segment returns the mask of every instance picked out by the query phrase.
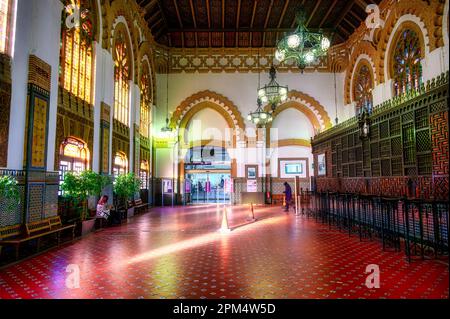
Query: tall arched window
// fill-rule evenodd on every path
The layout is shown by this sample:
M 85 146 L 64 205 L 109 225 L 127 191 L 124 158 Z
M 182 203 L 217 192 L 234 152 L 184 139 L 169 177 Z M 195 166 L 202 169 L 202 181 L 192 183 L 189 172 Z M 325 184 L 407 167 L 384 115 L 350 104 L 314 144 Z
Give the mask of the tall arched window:
M 94 23 L 94 14 L 92 9 L 90 0 L 69 0 L 65 10 L 66 17 L 63 21 L 61 44 L 60 79 L 60 85 L 69 92 L 87 102 L 92 104 L 92 92 L 93 82 L 92 78 L 93 70 L 93 44 L 95 32 Z M 79 26 L 72 27 L 66 23 L 67 19 L 71 20 L 72 15 L 77 16 L 75 10 L 79 10 L 80 18 Z
M 60 183 L 62 183 L 64 176 L 66 172 L 81 172 L 89 169 L 89 162 L 90 154 L 87 145 L 84 141 L 75 138 L 69 137 L 64 140 L 60 147 L 59 162 L 59 169 Z
M 114 159 L 113 171 L 113 175 L 116 177 L 120 175 L 126 174 L 128 171 L 128 160 L 126 154 L 125 154 L 121 152 L 117 152 Z
M 141 189 L 148 189 L 148 185 L 149 167 L 148 161 L 144 160 L 142 162 L 141 160 L 140 171 Z
M 10 49 L 11 45 L 11 23 L 13 0 L 0 0 L 0 53 L 9 54 Z
M 129 85 L 130 77 L 130 62 L 127 44 L 125 36 L 123 32 L 119 32 L 115 42 L 114 53 L 115 68 L 114 71 L 115 86 L 114 103 L 114 118 L 120 122 L 128 126 L 129 124 L 129 99 L 130 83 Z
M 151 103 L 152 105 L 151 86 L 150 76 L 148 68 L 149 67 L 143 66 L 140 82 L 141 97 L 140 114 L 140 134 L 145 137 L 149 137 L 150 113 Z
M 369 113 L 371 113 L 373 104 L 372 90 L 373 88 L 373 77 L 368 65 L 365 63 L 361 63 L 356 72 L 354 79 L 353 94 L 354 100 L 356 103 L 356 114 L 359 115 L 365 107 Z
M 422 82 L 422 71 L 421 62 L 422 50 L 419 35 L 414 31 L 410 29 L 406 29 L 400 33 L 396 43 L 392 59 L 392 76 L 394 83 L 394 95 L 396 96 L 404 94 L 410 90 L 419 88 Z

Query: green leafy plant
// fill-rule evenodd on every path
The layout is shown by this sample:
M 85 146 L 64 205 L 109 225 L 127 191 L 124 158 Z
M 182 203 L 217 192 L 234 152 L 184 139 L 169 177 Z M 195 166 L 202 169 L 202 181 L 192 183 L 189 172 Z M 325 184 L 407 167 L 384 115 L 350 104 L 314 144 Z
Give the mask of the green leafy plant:
M 116 196 L 124 205 L 126 209 L 128 209 L 128 205 L 127 201 L 140 191 L 141 184 L 141 180 L 132 173 L 120 175 L 115 179 L 114 186 L 114 192 Z
M 20 195 L 17 181 L 14 177 L 10 176 L 1 176 L 0 179 L 0 200 L 3 200 L 8 204 L 6 205 L 8 209 L 13 209 L 15 205 L 20 202 Z
M 79 174 L 71 172 L 67 172 L 64 176 L 64 179 L 61 188 L 63 192 L 63 196 L 67 199 L 78 205 L 81 205 L 80 217 L 83 221 L 88 218 L 87 200 L 89 196 L 99 196 L 104 188 L 111 183 L 109 177 L 101 175 L 92 171 L 85 171 Z

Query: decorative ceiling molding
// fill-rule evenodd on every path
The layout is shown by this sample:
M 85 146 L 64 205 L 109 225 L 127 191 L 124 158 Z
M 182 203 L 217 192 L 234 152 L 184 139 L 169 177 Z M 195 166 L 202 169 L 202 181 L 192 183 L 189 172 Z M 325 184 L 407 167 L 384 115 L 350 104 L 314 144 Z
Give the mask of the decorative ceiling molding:
M 278 72 L 288 72 L 299 73 L 301 72 L 297 65 L 291 60 L 281 63 L 274 58 L 274 49 L 244 49 L 237 48 L 233 49 L 170 49 L 170 55 L 171 59 L 170 72 L 174 73 L 248 73 L 269 72 L 272 62 L 276 67 Z M 337 46 L 330 49 L 330 54 L 328 58 L 324 57 L 318 60 L 316 64 L 306 68 L 304 72 L 333 72 L 332 65 L 337 72 L 342 72 L 346 68 L 348 57 L 348 53 L 343 46 Z M 156 51 L 157 71 L 162 73 L 161 70 L 167 71 L 167 49 L 161 47 Z

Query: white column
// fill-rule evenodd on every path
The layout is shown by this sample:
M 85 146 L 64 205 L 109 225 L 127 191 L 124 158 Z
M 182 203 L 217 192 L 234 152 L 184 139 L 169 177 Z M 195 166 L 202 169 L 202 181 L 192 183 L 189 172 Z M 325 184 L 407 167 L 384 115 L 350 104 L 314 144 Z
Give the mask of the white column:
M 107 104 L 110 108 L 110 131 L 109 148 L 110 152 L 109 157 L 110 157 L 109 164 L 109 174 L 113 173 L 112 172 L 112 160 L 113 156 L 112 151 L 112 142 L 114 111 L 114 62 L 112 56 L 110 52 L 102 49 L 103 75 L 102 81 L 103 83 L 103 102 Z
M 99 173 L 100 165 L 100 158 L 101 154 L 100 145 L 100 132 L 101 110 L 101 103 L 104 98 L 104 67 L 103 54 L 102 49 L 100 44 L 96 42 L 94 45 L 95 49 L 95 72 L 94 85 L 95 89 L 94 96 L 94 132 L 93 151 L 93 157 L 92 170 Z
M 49 110 L 48 137 L 47 170 L 54 170 L 54 160 L 56 129 L 56 119 L 59 67 L 61 17 L 63 6 L 59 0 L 18 0 L 17 7 L 16 38 L 14 46 L 14 56 L 12 62 L 12 86 L 10 132 L 8 147 L 8 168 L 15 169 L 21 169 L 23 165 L 23 155 L 26 117 L 27 85 L 28 81 L 28 60 L 31 53 L 51 65 L 52 70 L 51 77 L 51 89 Z

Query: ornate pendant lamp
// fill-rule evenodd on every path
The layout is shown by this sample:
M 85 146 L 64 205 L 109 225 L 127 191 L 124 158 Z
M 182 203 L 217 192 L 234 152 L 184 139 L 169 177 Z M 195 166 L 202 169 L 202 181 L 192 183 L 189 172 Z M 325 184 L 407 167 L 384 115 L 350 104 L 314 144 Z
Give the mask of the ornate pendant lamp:
M 276 68 L 272 65 L 270 72 L 270 82 L 263 87 L 259 87 L 258 92 L 258 97 L 262 103 L 269 103 L 271 106 L 273 112 L 277 105 L 286 101 L 288 93 L 288 87 L 279 85 L 276 79 Z
M 257 126 L 258 127 L 262 127 L 266 125 L 268 123 L 272 121 L 272 117 L 271 113 L 267 112 L 264 111 L 262 107 L 263 105 L 263 100 L 259 92 L 265 88 L 260 89 L 260 61 L 259 50 L 258 52 L 258 90 L 257 107 L 256 111 L 252 112 L 248 115 L 247 120 L 251 122 Z M 266 97 L 264 102 L 266 103 L 269 101 L 266 95 L 263 95 Z M 278 85 L 276 82 L 275 80 L 276 85 Z
M 166 134 L 170 134 L 173 130 L 171 126 L 170 128 L 169 121 L 170 123 L 169 116 L 168 106 L 169 102 L 169 77 L 170 59 L 170 53 L 169 53 L 167 70 L 166 85 L 166 122 L 165 126 L 161 128 L 161 132 L 165 133 Z
M 308 65 L 318 60 L 318 58 L 326 55 L 330 46 L 330 40 L 320 32 L 311 32 L 306 29 L 306 18 L 305 11 L 301 10 L 296 16 L 296 20 L 298 25 L 294 33 L 287 35 L 278 42 L 275 57 L 280 63 L 286 60 L 292 59 L 296 62 L 302 73 L 306 67 Z
M 263 127 L 268 123 L 272 122 L 273 118 L 271 114 L 267 112 L 265 112 L 262 108 L 262 102 L 260 98 L 258 98 L 257 101 L 257 107 L 256 111 L 252 112 L 248 115 L 247 119 L 253 123 L 258 127 Z

